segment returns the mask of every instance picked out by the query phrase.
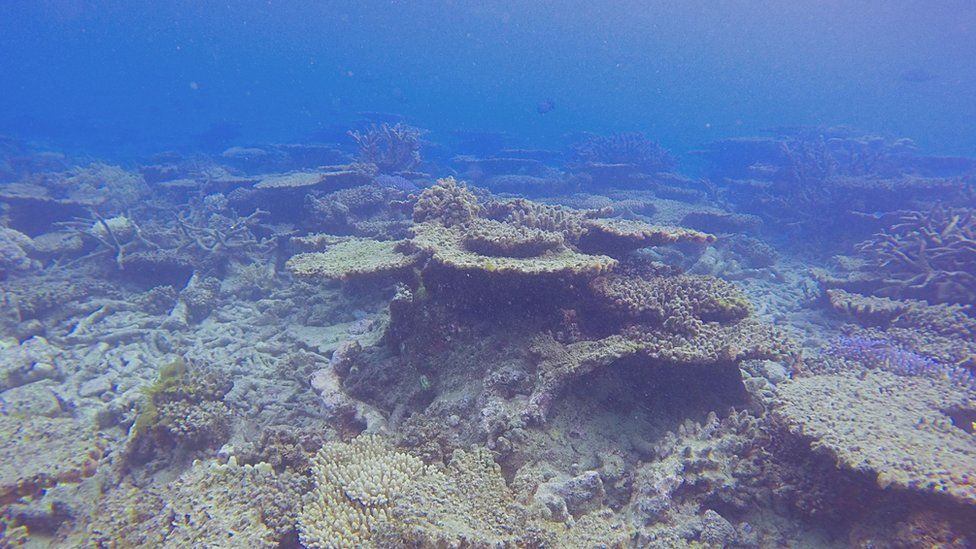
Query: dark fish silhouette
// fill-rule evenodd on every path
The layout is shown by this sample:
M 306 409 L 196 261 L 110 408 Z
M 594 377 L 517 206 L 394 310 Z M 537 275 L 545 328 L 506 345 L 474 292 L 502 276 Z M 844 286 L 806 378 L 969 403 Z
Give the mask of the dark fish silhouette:
M 555 102 L 551 99 L 548 98 L 538 104 L 536 109 L 539 114 L 545 114 L 551 111 L 555 108 Z

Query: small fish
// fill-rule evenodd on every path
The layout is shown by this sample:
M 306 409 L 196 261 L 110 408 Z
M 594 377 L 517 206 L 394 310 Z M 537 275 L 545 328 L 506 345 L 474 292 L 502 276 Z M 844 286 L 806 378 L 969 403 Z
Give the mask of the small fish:
M 536 109 L 539 114 L 545 114 L 551 111 L 555 108 L 555 104 L 554 100 L 548 98 L 538 104 Z

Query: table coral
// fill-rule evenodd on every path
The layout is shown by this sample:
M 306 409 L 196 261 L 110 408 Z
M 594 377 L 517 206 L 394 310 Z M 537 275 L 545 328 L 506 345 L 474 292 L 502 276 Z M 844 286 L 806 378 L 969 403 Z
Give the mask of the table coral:
M 504 223 L 492 220 L 479 219 L 469 226 L 464 237 L 464 245 L 468 250 L 487 256 L 510 257 L 534 257 L 558 248 L 563 245 L 563 237 L 562 233 L 556 233 L 509 223 Z
M 414 237 L 410 242 L 413 247 L 431 255 L 432 259 L 438 264 L 462 271 L 480 271 L 494 275 L 511 274 L 522 276 L 549 275 L 596 275 L 606 271 L 616 265 L 616 261 L 606 256 L 582 254 L 567 247 L 551 250 L 538 256 L 526 257 L 514 257 L 490 255 L 484 255 L 470 249 L 466 242 L 466 237 L 463 231 L 432 223 L 423 223 L 413 227 Z M 493 246 L 497 249 L 501 245 L 497 243 Z
M 709 244 L 715 241 L 715 236 L 702 232 L 680 227 L 668 227 L 652 225 L 640 221 L 617 219 L 590 219 L 583 223 L 583 231 L 579 244 L 580 248 L 586 251 L 592 251 L 614 256 L 619 256 L 640 248 L 680 243 Z
M 952 417 L 960 411 L 976 409 L 976 403 L 971 393 L 948 382 L 920 377 L 901 377 L 885 371 L 874 370 L 863 373 L 849 372 L 800 378 L 780 385 L 776 413 L 794 432 L 808 438 L 815 449 L 822 449 L 835 457 L 840 466 L 877 475 L 877 483 L 882 487 L 895 486 L 925 493 L 943 494 L 962 503 L 976 504 L 976 439 L 961 426 L 954 424 Z
M 416 258 L 398 251 L 400 243 L 396 241 L 381 241 L 365 239 L 353 239 L 330 245 L 326 251 L 297 254 L 286 262 L 286 268 L 296 276 L 305 277 L 318 277 L 345 280 L 356 277 L 391 274 L 411 268 Z

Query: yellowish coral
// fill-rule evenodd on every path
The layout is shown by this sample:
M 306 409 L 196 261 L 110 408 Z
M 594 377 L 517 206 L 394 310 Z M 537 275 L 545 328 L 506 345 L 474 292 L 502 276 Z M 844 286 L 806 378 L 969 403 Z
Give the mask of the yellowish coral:
M 403 496 L 414 480 L 427 471 L 420 459 L 404 453 L 397 452 L 381 438 L 373 435 L 363 435 L 349 443 L 327 443 L 313 459 L 313 469 L 318 488 L 306 495 L 299 519 L 300 538 L 303 544 L 312 549 L 355 547 L 369 541 L 379 524 L 391 520 L 390 510 L 394 502 Z
M 945 380 L 898 376 L 881 370 L 871 370 L 860 375 L 854 372 L 798 378 L 779 387 L 779 404 L 775 411 L 793 430 L 809 438 L 813 447 L 828 450 L 844 467 L 875 473 L 880 486 L 892 485 L 924 492 L 944 493 L 959 501 L 971 504 L 976 503 L 976 437 L 952 423 L 951 411 L 976 409 L 976 400 L 968 391 Z
M 353 239 L 330 246 L 326 251 L 297 254 L 286 262 L 286 268 L 296 276 L 307 277 L 319 277 L 343 280 L 359 276 L 389 274 L 412 266 L 416 258 L 398 251 L 399 241 L 380 241 L 365 239 Z
M 413 211 L 413 217 L 415 222 L 436 221 L 446 226 L 452 226 L 466 224 L 476 218 L 480 212 L 480 207 L 474 194 L 469 191 L 463 183 L 457 183 L 453 177 L 447 177 L 439 180 L 433 185 L 422 192 L 418 198 Z
M 597 275 L 607 271 L 616 265 L 617 261 L 607 256 L 583 254 L 564 247 L 551 250 L 535 257 L 502 257 L 486 256 L 468 249 L 464 243 L 464 232 L 459 229 L 446 227 L 433 223 L 422 223 L 413 227 L 414 237 L 410 242 L 412 246 L 432 255 L 433 260 L 442 265 L 465 271 L 482 271 L 503 274 L 536 275 Z
M 617 255 L 641 248 L 679 243 L 690 243 L 702 245 L 709 244 L 715 241 L 714 235 L 681 227 L 669 227 L 649 224 L 634 220 L 614 219 L 589 219 L 583 222 L 584 232 L 580 238 L 579 247 L 583 250 L 613 255 Z

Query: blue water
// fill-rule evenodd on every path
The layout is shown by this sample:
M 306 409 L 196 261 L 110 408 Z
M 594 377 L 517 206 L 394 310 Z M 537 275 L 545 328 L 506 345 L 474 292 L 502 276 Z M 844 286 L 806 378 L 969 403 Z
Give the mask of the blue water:
M 913 138 L 926 153 L 969 156 L 976 151 L 976 100 L 976 4 L 964 1 L 845 2 L 720 1 L 408 2 L 189 1 L 6 0 L 0 20 L 0 132 L 104 157 L 130 158 L 166 150 L 221 149 L 229 145 L 308 140 L 355 121 L 360 111 L 396 112 L 443 139 L 456 129 L 506 132 L 525 146 L 552 147 L 576 132 L 643 131 L 680 155 L 718 138 L 748 135 L 776 126 L 845 124 L 886 135 Z M 544 116 L 536 113 L 537 104 L 550 98 L 556 107 Z

